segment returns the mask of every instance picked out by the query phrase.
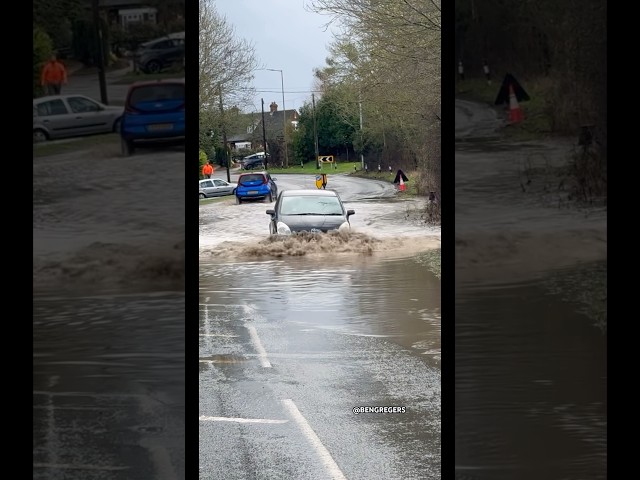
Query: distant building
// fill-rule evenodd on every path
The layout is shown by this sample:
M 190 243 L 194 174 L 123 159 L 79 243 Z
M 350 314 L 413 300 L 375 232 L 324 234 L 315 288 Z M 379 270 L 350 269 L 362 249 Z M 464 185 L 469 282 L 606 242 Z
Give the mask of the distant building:
M 246 120 L 244 126 L 238 131 L 232 132 L 227 141 L 231 150 L 242 149 L 263 149 L 263 141 L 262 116 L 261 112 L 242 115 Z M 278 106 L 275 102 L 271 102 L 269 112 L 265 112 L 265 134 L 267 139 L 267 143 L 275 141 L 278 142 L 283 142 L 283 125 L 285 121 L 288 123 L 287 131 L 297 130 L 299 114 L 294 108 L 286 111 L 278 110 Z

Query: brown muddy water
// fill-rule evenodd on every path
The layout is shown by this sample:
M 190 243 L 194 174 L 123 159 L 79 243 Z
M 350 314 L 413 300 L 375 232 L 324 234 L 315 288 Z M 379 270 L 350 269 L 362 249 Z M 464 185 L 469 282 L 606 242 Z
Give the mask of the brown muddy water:
M 607 380 L 606 363 L 606 334 L 595 324 L 592 305 L 577 301 L 575 296 L 567 296 L 563 283 L 572 282 L 580 269 L 573 268 L 552 273 L 546 279 L 476 289 L 469 287 L 456 292 L 455 361 L 456 395 L 456 439 L 455 446 L 456 474 L 458 478 L 487 479 L 606 479 Z
M 572 139 L 541 141 L 515 144 L 501 141 L 495 114 L 486 105 L 456 102 L 456 143 L 455 242 L 455 452 L 456 478 L 482 480 L 521 479 L 525 480 L 606 479 L 607 405 L 607 343 L 606 326 L 607 208 L 581 205 L 572 200 L 563 175 L 574 148 Z
M 425 362 L 439 366 L 440 358 L 440 281 L 429 269 L 422 259 L 423 255 L 391 257 L 347 255 L 316 257 L 293 257 L 222 263 L 219 259 L 209 262 L 200 260 L 200 298 L 207 303 L 212 299 L 221 304 L 246 304 L 261 312 L 262 316 L 280 322 L 291 323 L 313 329 L 326 329 L 342 335 L 382 337 L 424 358 Z

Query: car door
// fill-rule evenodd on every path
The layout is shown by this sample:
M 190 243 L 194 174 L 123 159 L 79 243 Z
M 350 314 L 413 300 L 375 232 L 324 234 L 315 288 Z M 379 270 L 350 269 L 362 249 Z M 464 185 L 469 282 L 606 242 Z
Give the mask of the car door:
M 207 180 L 200 183 L 200 190 L 207 196 L 214 196 L 215 194 L 215 188 L 212 180 Z
M 36 108 L 37 118 L 33 128 L 37 128 L 39 123 L 48 133 L 50 138 L 61 138 L 67 136 L 71 136 L 75 135 L 75 124 L 72 113 L 70 113 L 66 104 L 61 98 L 54 99 L 37 103 L 35 107 Z
M 111 131 L 111 117 L 110 113 L 106 111 L 97 103 L 86 97 L 80 96 L 70 96 L 65 99 L 71 112 L 75 114 L 74 118 L 78 130 L 78 134 L 102 133 Z
M 180 65 L 182 61 L 185 54 L 184 41 L 183 39 L 173 39 L 169 41 L 171 42 L 170 47 L 167 48 L 163 55 L 164 64 L 168 66 L 175 65 Z
M 218 179 L 213 179 L 214 185 L 214 190 L 217 196 L 218 195 L 224 195 L 231 194 L 233 189 L 233 187 L 226 182 L 226 181 Z
M 272 178 L 270 174 L 267 173 L 267 175 L 268 181 L 273 198 L 277 198 L 278 191 L 277 186 L 275 182 L 275 179 Z

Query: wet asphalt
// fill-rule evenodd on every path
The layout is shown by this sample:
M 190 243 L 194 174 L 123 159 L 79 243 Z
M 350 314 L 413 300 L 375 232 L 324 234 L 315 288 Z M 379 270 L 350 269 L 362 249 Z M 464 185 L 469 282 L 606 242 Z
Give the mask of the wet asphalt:
M 440 478 L 440 399 L 439 280 L 409 259 L 382 262 L 361 259 L 319 260 L 287 260 L 221 264 L 201 263 L 200 300 L 200 479 L 411 479 Z M 353 413 L 357 406 L 405 407 L 404 413 Z
M 166 293 L 149 295 L 96 295 L 72 298 L 68 296 L 39 296 L 34 299 L 33 382 L 33 479 L 93 480 L 104 479 L 184 479 L 185 420 L 184 299 L 183 295 Z

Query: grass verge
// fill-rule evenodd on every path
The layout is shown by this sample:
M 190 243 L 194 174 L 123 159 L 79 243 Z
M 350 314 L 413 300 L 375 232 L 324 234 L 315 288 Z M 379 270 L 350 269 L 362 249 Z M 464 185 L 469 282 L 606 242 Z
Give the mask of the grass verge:
M 234 201 L 234 196 L 232 195 L 226 195 L 228 196 L 223 196 L 210 198 L 200 199 L 199 201 L 200 206 L 205 205 L 212 203 L 221 203 L 225 201 L 229 202 L 230 201 Z
M 303 167 L 299 165 L 291 165 L 287 168 L 282 168 L 275 166 L 269 166 L 268 171 L 273 174 L 301 174 L 318 175 L 324 173 L 328 175 L 350 173 L 354 172 L 354 163 L 337 163 L 335 168 L 329 165 L 325 165 L 322 169 L 317 169 L 313 163 L 306 163 Z M 355 164 L 359 167 L 359 164 Z
M 441 249 L 434 249 L 421 254 L 416 258 L 418 263 L 425 266 L 439 279 L 441 278 Z
M 113 133 L 111 134 L 103 134 L 44 142 L 33 144 L 33 154 L 34 158 L 44 157 L 87 149 L 90 149 L 96 146 L 105 146 L 109 145 L 118 146 L 120 142 L 119 134 Z

